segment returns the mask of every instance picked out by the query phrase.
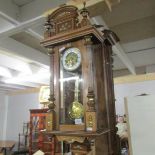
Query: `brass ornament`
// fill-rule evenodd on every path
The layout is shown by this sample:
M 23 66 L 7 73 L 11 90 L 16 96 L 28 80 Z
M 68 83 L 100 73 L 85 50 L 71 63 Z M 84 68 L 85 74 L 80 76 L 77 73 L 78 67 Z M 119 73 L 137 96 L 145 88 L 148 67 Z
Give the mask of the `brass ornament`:
M 71 105 L 69 109 L 69 113 L 68 113 L 70 118 L 73 119 L 79 119 L 83 117 L 84 115 L 84 109 L 82 104 L 77 101 L 74 101 Z
M 88 90 L 88 96 L 87 94 L 88 100 L 87 104 L 88 106 L 88 111 L 95 111 L 95 97 L 93 89 L 89 87 Z

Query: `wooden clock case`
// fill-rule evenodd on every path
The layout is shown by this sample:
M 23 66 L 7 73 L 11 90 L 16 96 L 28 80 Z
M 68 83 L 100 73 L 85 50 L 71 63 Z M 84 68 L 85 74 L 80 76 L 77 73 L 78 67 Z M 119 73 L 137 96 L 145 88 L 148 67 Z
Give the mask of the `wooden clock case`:
M 115 113 L 114 92 L 113 87 L 112 64 L 112 49 L 111 47 L 113 43 L 111 36 L 116 36 L 113 32 L 109 30 L 105 30 L 104 32 L 98 31 L 96 27 L 91 25 L 88 18 L 89 13 L 85 7 L 80 11 L 80 16 L 78 10 L 75 6 L 69 6 L 65 5 L 56 10 L 48 16 L 47 22 L 45 24 L 46 31 L 45 29 L 44 39 L 41 43 L 41 45 L 48 49 L 50 57 L 50 70 L 51 74 L 50 87 L 50 105 L 51 113 L 55 116 L 53 120 L 54 124 L 50 130 L 45 131 L 43 133 L 55 138 L 55 145 L 58 145 L 58 142 L 66 142 L 69 144 L 72 154 L 87 155 L 87 154 L 96 155 L 113 155 L 117 154 L 116 148 Z M 61 106 L 60 104 L 62 95 L 60 89 L 60 51 L 71 47 L 75 47 L 80 50 L 82 59 L 81 64 L 81 76 L 83 81 L 81 87 L 81 99 L 84 109 L 84 113 L 83 124 L 73 124 L 61 123 L 62 116 L 61 115 Z M 62 152 L 62 149 L 55 149 L 54 151 L 56 155 Z

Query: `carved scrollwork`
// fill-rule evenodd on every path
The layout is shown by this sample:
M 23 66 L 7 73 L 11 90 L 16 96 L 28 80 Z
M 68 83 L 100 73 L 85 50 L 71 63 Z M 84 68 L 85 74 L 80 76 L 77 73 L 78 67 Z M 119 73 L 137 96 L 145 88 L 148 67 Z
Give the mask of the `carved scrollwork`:
M 70 5 L 64 5 L 59 8 L 49 15 L 48 16 L 47 20 L 44 26 L 45 28 L 44 37 L 45 39 L 51 37 L 60 33 L 62 33 L 66 32 L 80 28 L 84 26 L 90 25 L 90 22 L 88 18 L 89 14 L 89 13 L 85 6 L 86 4 L 84 1 L 84 8 L 78 14 L 78 8 L 74 6 Z M 79 19 L 81 18 L 78 16 L 82 16 L 82 20 L 80 21 Z

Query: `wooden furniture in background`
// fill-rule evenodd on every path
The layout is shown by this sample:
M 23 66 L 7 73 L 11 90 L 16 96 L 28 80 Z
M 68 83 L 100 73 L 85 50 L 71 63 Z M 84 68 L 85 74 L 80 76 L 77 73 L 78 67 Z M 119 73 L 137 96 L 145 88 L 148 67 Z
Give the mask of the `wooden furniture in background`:
M 4 150 L 4 155 L 6 155 L 7 149 L 12 150 L 13 146 L 14 148 L 15 142 L 16 141 L 9 141 L 5 140 L 7 141 L 3 140 L 5 141 L 0 141 L 0 148 L 3 152 Z
M 29 133 L 29 123 L 23 123 L 23 132 L 21 133 L 19 133 L 18 138 L 18 151 L 23 150 L 24 148 L 24 150 L 28 149 L 28 145 Z
M 43 131 L 46 130 L 46 118 L 48 115 L 47 111 L 49 110 L 47 109 L 31 109 L 30 112 L 30 127 L 29 150 L 29 154 L 31 155 L 35 152 L 39 150 L 42 150 L 45 154 L 46 155 L 53 155 L 54 145 L 54 139 L 50 137 L 52 136 L 45 135 L 44 136 Z
M 18 146 L 17 150 L 13 150 L 12 153 L 12 155 L 23 155 L 21 154 L 25 155 L 29 154 L 29 146 L 28 142 L 29 138 L 29 124 L 30 123 L 27 122 L 23 123 L 23 129 L 22 133 L 19 133 L 18 136 Z

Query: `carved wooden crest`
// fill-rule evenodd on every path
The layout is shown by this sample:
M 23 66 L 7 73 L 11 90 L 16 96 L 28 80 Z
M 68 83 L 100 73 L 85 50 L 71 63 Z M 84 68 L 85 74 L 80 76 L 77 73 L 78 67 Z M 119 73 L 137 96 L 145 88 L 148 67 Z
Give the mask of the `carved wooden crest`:
M 74 6 L 64 6 L 62 7 L 61 7 L 52 13 L 52 14 L 48 17 L 52 20 L 55 27 L 55 31 L 56 35 L 58 33 L 64 32 L 68 30 L 72 30 L 77 28 L 77 24 L 78 16 L 77 8 Z
M 78 8 L 72 5 L 64 5 L 59 8 L 49 15 L 45 24 L 45 30 L 44 37 L 47 38 L 51 37 L 57 34 L 67 32 L 73 30 L 74 30 L 83 26 L 85 26 L 89 24 L 89 22 L 87 18 L 89 14 L 86 8 L 84 3 L 84 7 L 81 11 L 79 15 Z M 79 22 L 79 16 L 81 16 L 83 17 L 81 22 Z

